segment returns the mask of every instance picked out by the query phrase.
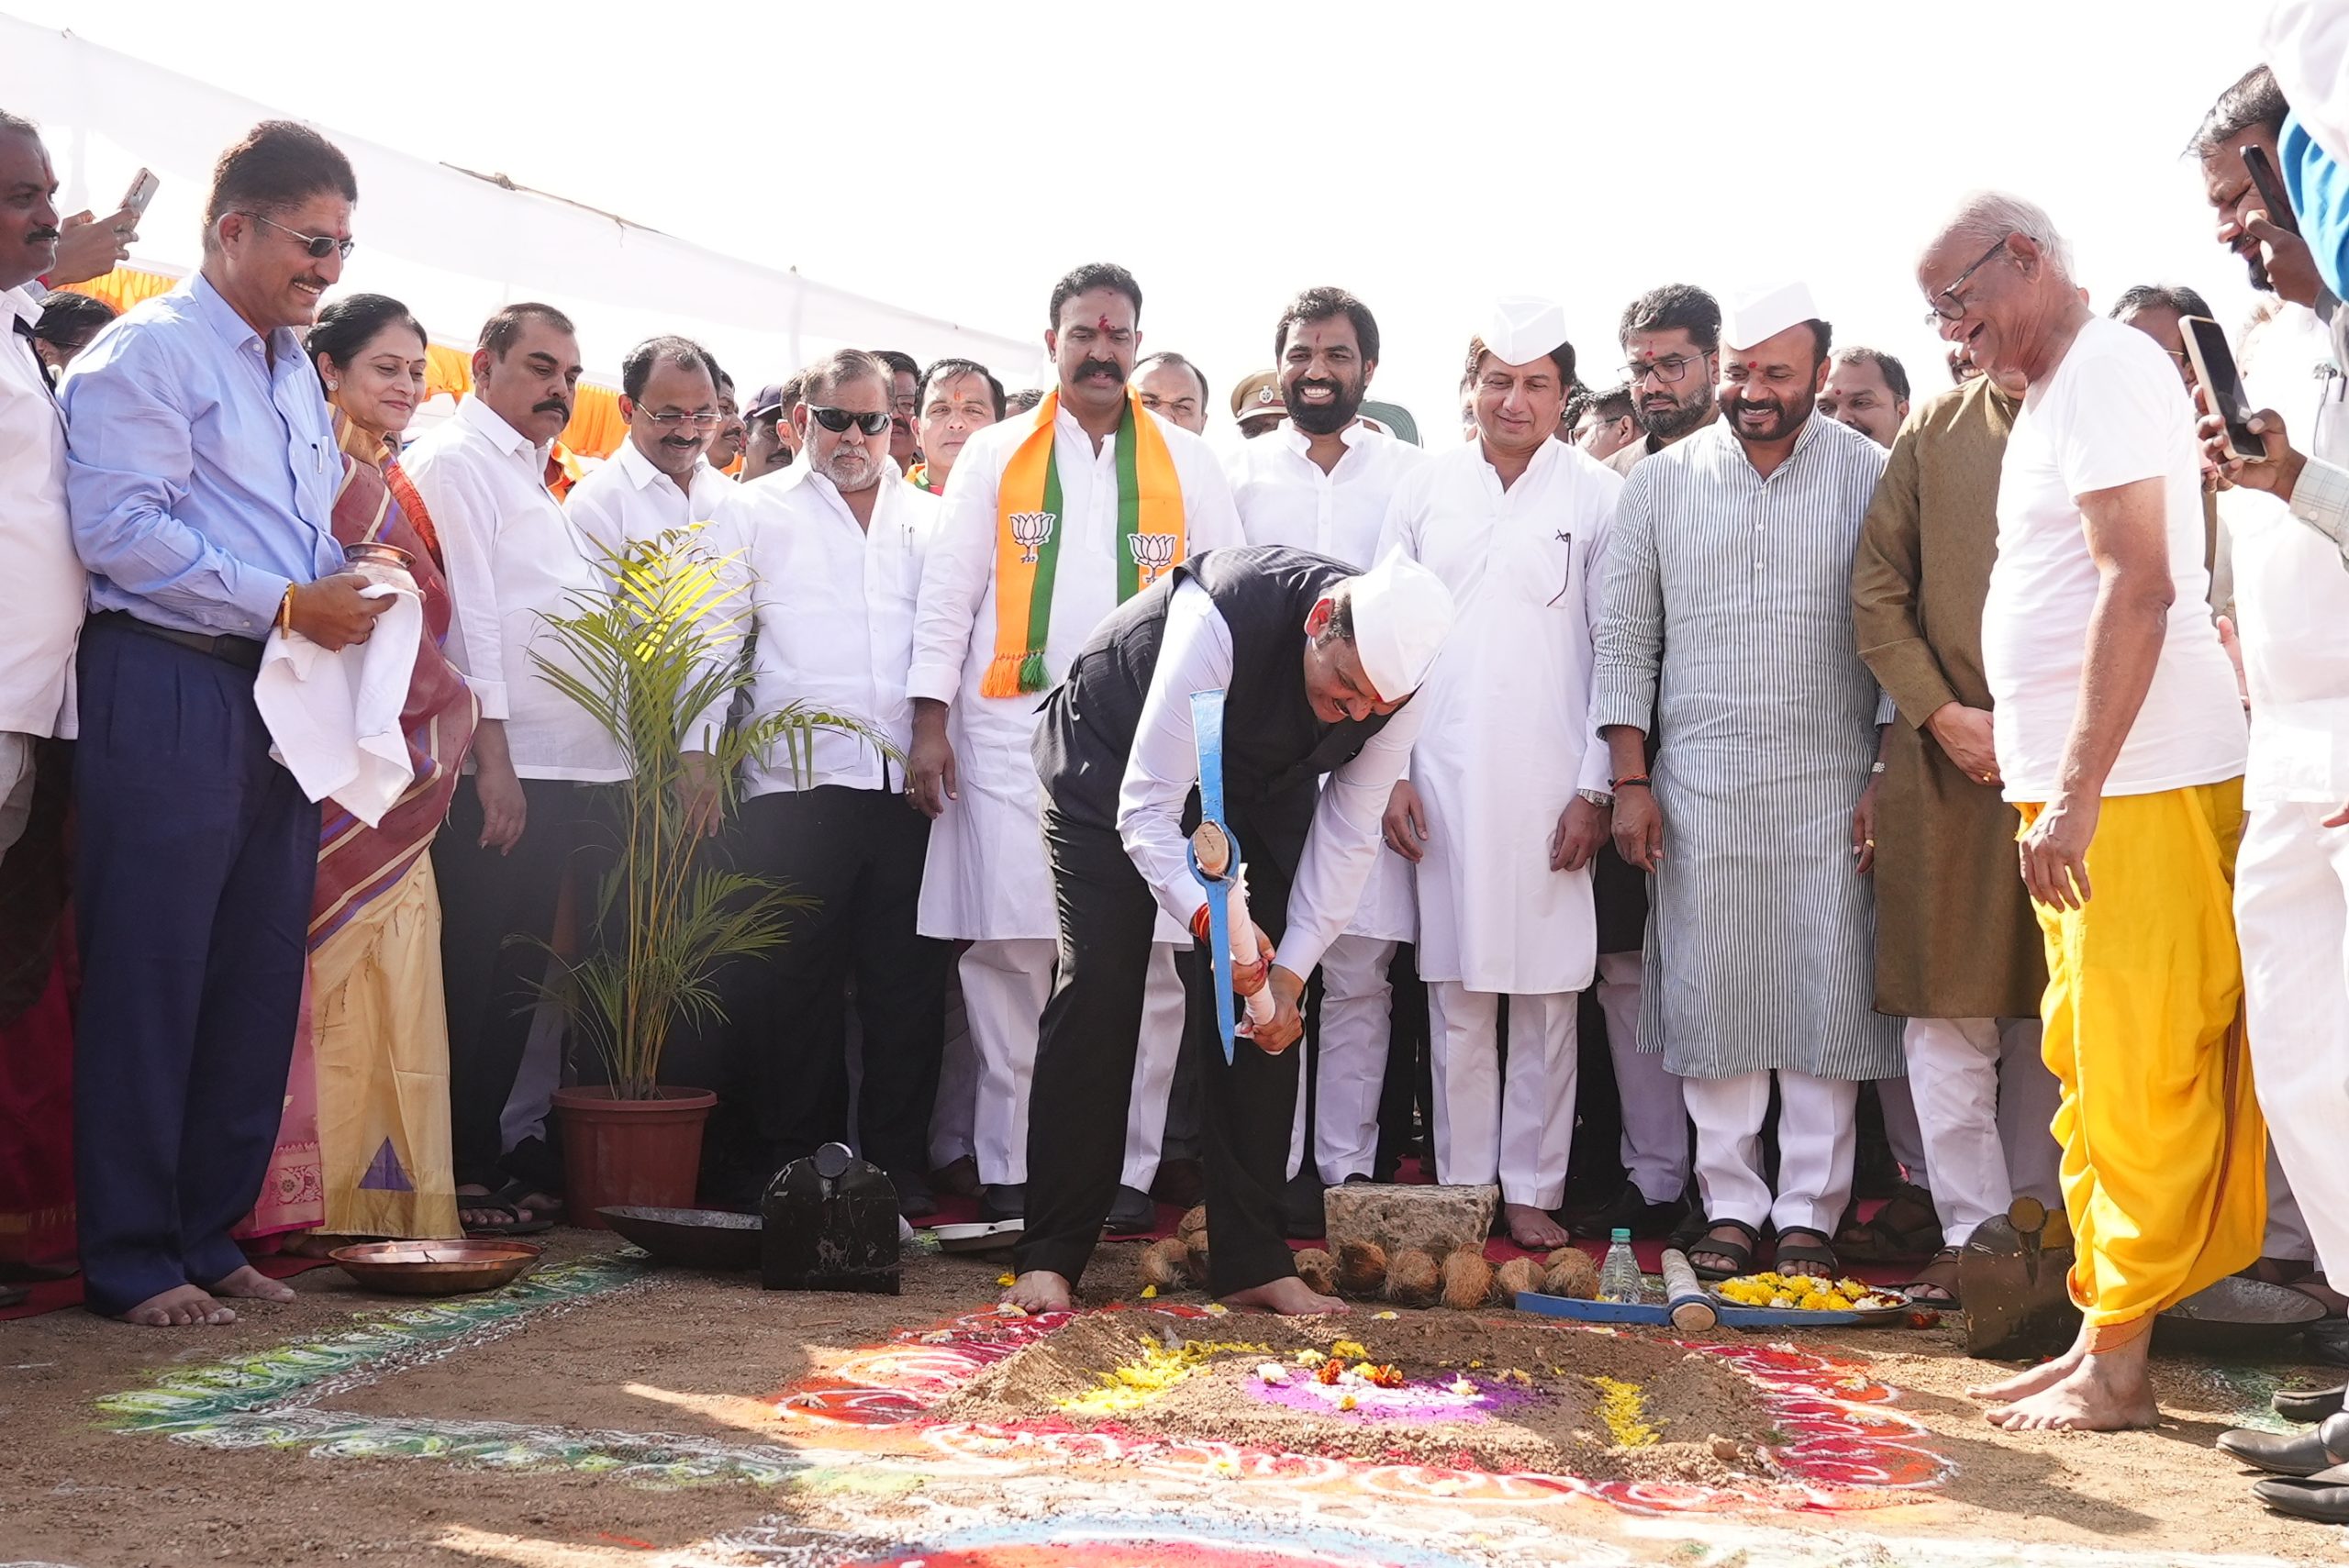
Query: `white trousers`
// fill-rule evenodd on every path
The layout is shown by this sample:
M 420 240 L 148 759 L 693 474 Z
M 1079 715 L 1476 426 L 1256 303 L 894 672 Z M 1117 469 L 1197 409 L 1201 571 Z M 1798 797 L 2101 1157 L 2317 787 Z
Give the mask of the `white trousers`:
M 2244 978 L 2247 1029 L 2257 1092 L 2276 1153 L 2297 1197 L 2318 1259 L 2349 1273 L 2349 1151 L 2342 1136 L 2349 1125 L 2349 829 L 2324 828 L 2321 819 L 2337 806 L 2293 803 L 2254 811 L 2246 820 L 2236 872 L 2236 919 Z
M 1186 994 L 1176 962 L 1176 950 L 1172 943 L 1153 943 L 1144 994 L 1143 1010 L 1130 1088 L 1121 1184 L 1146 1192 L 1152 1186 L 1162 1157 L 1174 1073 L 1181 1051 L 1186 1013 Z
M 1511 995 L 1505 1084 L 1497 1030 L 1499 994 L 1471 991 L 1458 982 L 1428 983 L 1433 1083 L 1433 1142 L 1439 1177 L 1444 1184 L 1499 1183 L 1503 1201 L 1553 1210 L 1563 1201 L 1571 1146 L 1576 1081 L 1576 993 Z
M 1906 1078 L 1876 1080 L 1877 1096 L 1889 1151 L 1908 1182 L 1930 1190 L 1933 1185 L 1928 1175 L 1928 1150 L 1922 1134 L 1912 1086 Z
M 1724 1078 L 1685 1077 L 1684 1095 L 1696 1128 L 1695 1167 L 1705 1214 L 1711 1220 L 1737 1219 L 1759 1228 L 1767 1220 L 1782 1230 L 1799 1226 L 1832 1236 L 1850 1196 L 1855 1145 L 1856 1083 L 1786 1071 L 1775 1073 L 1780 1097 L 1778 1188 L 1774 1196 L 1764 1172 L 1762 1135 L 1774 1073 L 1763 1071 Z
M 2060 1148 L 2050 1130 L 2061 1091 L 2041 1053 L 2043 1028 L 2039 1018 L 1911 1019 L 1904 1026 L 1903 1043 L 1915 1109 L 1933 1177 L 1931 1188 L 1945 1246 L 1961 1247 L 1983 1220 L 2006 1212 L 2016 1195 L 2032 1196 L 2051 1207 L 2061 1207 Z
M 2317 1259 L 2314 1240 L 2271 1137 L 2267 1163 L 2268 1212 L 2262 1247 L 2262 1258 L 2312 1262 Z
M 1373 1173 L 1378 1139 L 1378 1115 L 1390 1041 L 1391 984 L 1387 973 L 1397 942 L 1354 935 L 1340 935 L 1329 945 L 1321 964 L 1323 993 L 1319 1018 L 1313 1156 L 1322 1181 L 1334 1186 L 1352 1175 Z
M 1042 1010 L 1051 994 L 1058 945 L 1052 940 L 1023 939 L 974 942 L 957 966 L 978 1075 L 972 1120 L 972 1140 L 982 1184 L 1020 1184 L 1026 1181 L 1029 1103 Z M 1170 943 L 1153 943 L 1130 1099 L 1122 1182 L 1147 1190 L 1156 1173 L 1184 1019 L 1184 995 Z
M 1649 1203 L 1674 1203 L 1684 1194 L 1690 1172 L 1688 1118 L 1681 1079 L 1665 1069 L 1662 1052 L 1642 1052 L 1636 1048 L 1642 972 L 1642 954 L 1633 951 L 1598 956 L 1596 995 L 1606 1022 L 1609 1053 L 1618 1085 L 1621 1125 L 1620 1157 L 1633 1184 Z
M 973 1120 L 973 1139 L 980 1183 L 990 1185 L 1025 1183 L 1029 1103 L 1042 1008 L 1049 997 L 1057 953 L 1057 942 L 1042 938 L 974 941 L 958 964 L 972 1042 L 978 1066 Z

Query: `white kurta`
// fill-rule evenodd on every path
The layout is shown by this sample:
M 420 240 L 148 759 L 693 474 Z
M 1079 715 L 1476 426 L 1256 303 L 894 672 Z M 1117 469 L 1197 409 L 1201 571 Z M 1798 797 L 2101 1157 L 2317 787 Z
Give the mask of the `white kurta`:
M 1550 839 L 1577 788 L 1606 788 L 1609 760 L 1589 722 L 1594 629 L 1603 601 L 1606 543 L 1622 479 L 1564 442 L 1545 442 L 1507 490 L 1478 440 L 1432 456 L 1397 487 L 1382 544 L 1397 546 L 1444 581 L 1461 609 L 1453 632 L 1414 704 L 1428 709 L 1410 769 L 1427 813 L 1429 838 L 1418 872 L 1420 975 L 1430 981 L 1458 981 L 1473 991 L 1523 995 L 1581 991 L 1595 973 L 1597 935 L 1589 867 L 1567 873 L 1550 869 Z
M 996 640 L 995 564 L 1000 476 L 1031 425 L 1019 417 L 973 435 L 952 467 L 938 531 L 925 565 L 916 619 L 908 696 L 947 701 L 960 792 L 932 827 L 918 923 L 923 936 L 983 940 L 1058 938 L 1051 873 L 1041 833 L 1040 790 L 1030 747 L 1046 691 L 988 698 L 979 689 Z M 1045 661 L 1050 682 L 1060 682 L 1100 620 L 1117 606 L 1119 553 L 1128 548 L 1118 523 L 1116 437 L 1105 439 L 1097 453 L 1073 415 L 1061 411 L 1054 459 L 1064 505 Z M 1186 554 L 1244 543 L 1227 483 L 1211 450 L 1197 436 L 1159 419 L 1184 496 Z M 1188 934 L 1162 917 L 1157 940 L 1187 942 Z
M 0 624 L 6 627 L 7 658 L 0 662 L 0 733 L 72 737 L 75 733 L 74 653 L 86 611 L 87 580 L 73 542 L 66 495 L 66 439 L 63 416 L 46 382 L 30 340 L 14 329 L 16 320 L 38 321 L 40 308 L 27 288 L 0 293 Z
M 1326 555 L 1364 571 L 1375 564 L 1382 528 L 1392 496 L 1402 479 L 1427 459 L 1423 450 L 1358 422 L 1341 432 L 1346 453 L 1327 474 L 1308 455 L 1307 437 L 1286 420 L 1274 430 L 1227 450 L 1223 461 L 1246 540 L 1250 545 L 1286 545 Z M 1413 941 L 1417 927 L 1412 865 L 1382 845 L 1344 934 L 1387 941 Z
M 639 449 L 632 434 L 608 460 L 573 483 L 564 499 L 564 507 L 584 539 L 603 554 L 617 554 L 624 546 L 645 543 L 669 532 L 709 522 L 736 487 L 723 473 L 698 459 L 685 486 L 657 468 Z

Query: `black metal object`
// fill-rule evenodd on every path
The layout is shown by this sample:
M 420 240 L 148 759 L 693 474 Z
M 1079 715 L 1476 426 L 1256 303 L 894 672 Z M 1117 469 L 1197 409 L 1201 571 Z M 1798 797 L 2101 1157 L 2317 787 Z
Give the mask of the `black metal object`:
M 761 1266 L 762 1221 L 758 1216 L 718 1210 L 633 1207 L 608 1207 L 596 1210 L 615 1232 L 644 1250 L 661 1263 L 715 1270 L 745 1270 Z
M 900 1288 L 898 1212 L 895 1187 L 881 1169 L 854 1156 L 845 1146 L 834 1142 L 781 1170 L 762 1201 L 762 1283 L 766 1289 L 829 1290 L 897 1295 Z
M 2062 1354 L 2076 1337 L 2082 1315 L 2068 1296 L 2067 1275 L 2075 1257 L 2069 1229 L 2061 1211 L 2050 1211 L 2031 1197 L 2018 1197 L 2007 1216 L 1994 1216 L 1978 1226 L 1960 1252 L 1959 1292 L 1965 1314 L 1967 1355 L 1979 1358 L 2029 1360 Z

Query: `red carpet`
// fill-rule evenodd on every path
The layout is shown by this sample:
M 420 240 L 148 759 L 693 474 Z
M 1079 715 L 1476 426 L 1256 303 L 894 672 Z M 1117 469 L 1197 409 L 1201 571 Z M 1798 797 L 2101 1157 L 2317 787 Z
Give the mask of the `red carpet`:
M 83 1298 L 83 1280 L 78 1273 L 64 1279 L 31 1284 L 28 1299 L 12 1307 L 0 1308 L 0 1320 L 28 1318 L 81 1306 Z M 280 1254 L 251 1258 L 254 1267 L 270 1278 L 282 1280 L 317 1268 L 332 1266 L 330 1261 Z

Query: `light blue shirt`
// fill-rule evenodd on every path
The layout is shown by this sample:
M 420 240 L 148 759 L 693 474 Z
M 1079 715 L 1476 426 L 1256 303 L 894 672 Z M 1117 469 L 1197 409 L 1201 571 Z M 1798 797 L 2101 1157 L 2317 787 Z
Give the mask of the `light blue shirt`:
M 92 608 L 125 610 L 155 624 L 186 631 L 265 637 L 288 584 L 334 573 L 345 559 L 330 524 L 343 464 L 317 377 L 292 328 L 277 328 L 267 345 L 200 273 L 167 295 L 142 302 L 74 361 L 60 390 L 68 427 L 67 486 L 74 544 L 89 573 Z

